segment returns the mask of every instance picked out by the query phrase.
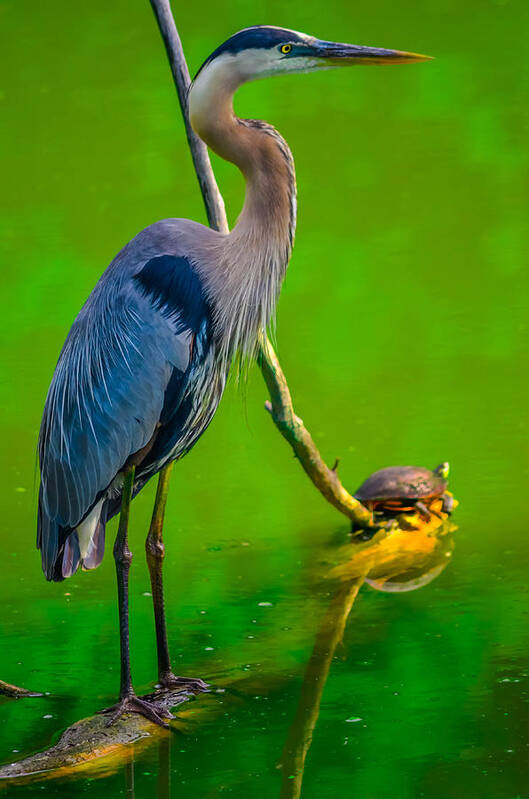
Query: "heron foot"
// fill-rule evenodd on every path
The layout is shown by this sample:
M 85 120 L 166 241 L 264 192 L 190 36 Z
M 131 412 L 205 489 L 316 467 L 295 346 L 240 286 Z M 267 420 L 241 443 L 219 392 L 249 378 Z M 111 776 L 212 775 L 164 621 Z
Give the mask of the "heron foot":
M 170 688 L 179 687 L 194 694 L 204 692 L 210 692 L 210 687 L 206 682 L 199 678 L 188 678 L 174 675 L 171 671 L 159 677 L 159 685 L 165 688 Z
M 113 725 L 123 714 L 130 713 L 138 713 L 154 723 L 164 728 L 169 729 L 169 725 L 166 720 L 174 718 L 173 714 L 169 712 L 163 704 L 153 701 L 146 701 L 138 697 L 134 694 L 129 694 L 121 699 L 114 705 L 98 712 L 104 714 L 109 713 L 111 715 L 106 725 L 108 727 Z

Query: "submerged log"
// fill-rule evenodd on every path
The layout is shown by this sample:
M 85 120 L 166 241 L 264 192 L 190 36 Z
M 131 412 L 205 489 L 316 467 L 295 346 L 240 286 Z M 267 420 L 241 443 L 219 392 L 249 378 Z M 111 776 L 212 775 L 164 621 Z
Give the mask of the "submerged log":
M 23 782 L 68 776 L 74 773 L 79 776 L 95 769 L 101 770 L 99 762 L 104 757 L 103 770 L 112 772 L 127 761 L 132 745 L 139 746 L 151 743 L 171 733 L 138 714 L 125 714 L 110 727 L 107 726 L 109 716 L 105 714 L 98 714 L 78 721 L 64 731 L 57 744 L 42 752 L 0 767 L 0 780 Z M 165 707 L 169 718 L 170 709 L 190 698 L 187 694 L 183 698 L 181 689 L 160 691 L 142 698 L 152 698 Z M 190 713 L 184 709 L 171 724 L 171 729 L 185 731 Z M 201 701 L 204 708 L 214 703 L 213 695 L 201 694 Z

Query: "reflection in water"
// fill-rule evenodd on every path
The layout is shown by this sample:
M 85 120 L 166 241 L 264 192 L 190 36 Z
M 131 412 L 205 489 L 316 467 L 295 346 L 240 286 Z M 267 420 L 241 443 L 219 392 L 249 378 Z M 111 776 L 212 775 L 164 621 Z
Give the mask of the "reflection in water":
M 134 782 L 134 757 L 132 756 L 130 760 L 125 764 L 124 770 L 125 782 L 126 796 L 134 799 L 135 795 Z
M 322 693 L 327 679 L 330 666 L 336 647 L 342 639 L 346 622 L 362 583 L 363 578 L 356 578 L 341 586 L 330 605 L 316 638 L 313 652 L 308 664 L 302 686 L 299 703 L 294 721 L 290 728 L 281 761 L 282 773 L 281 797 L 300 797 L 305 759 L 312 740 L 312 734 L 318 718 Z
M 159 764 L 157 782 L 157 799 L 170 799 L 171 795 L 171 736 L 165 736 L 158 741 L 158 748 Z M 124 770 L 125 792 L 127 797 L 131 799 L 135 799 L 135 790 L 134 771 L 135 767 L 134 754 L 133 752 L 130 760 L 125 763 Z
M 159 765 L 157 785 L 157 799 L 170 799 L 171 793 L 171 736 L 164 736 L 159 742 Z
M 449 563 L 454 549 L 454 541 L 452 535 L 440 534 L 433 539 L 434 546 L 426 557 L 421 558 L 420 563 L 410 563 L 409 567 L 399 571 L 377 576 L 367 576 L 365 580 L 371 587 L 383 592 L 392 593 L 410 592 L 426 586 L 439 576 Z
M 416 590 L 433 581 L 444 569 L 450 560 L 454 545 L 451 533 L 457 528 L 448 521 L 436 519 L 406 531 L 400 529 L 381 540 L 378 546 L 359 549 L 347 563 L 334 570 L 334 575 L 340 578 L 341 582 L 318 631 L 312 653 L 307 666 L 295 717 L 288 734 L 280 764 L 282 770 L 281 799 L 296 799 L 300 798 L 306 757 L 312 741 L 313 732 L 318 719 L 321 699 L 334 653 L 343 636 L 346 623 L 361 586 L 365 582 L 378 590 L 389 592 L 400 592 Z

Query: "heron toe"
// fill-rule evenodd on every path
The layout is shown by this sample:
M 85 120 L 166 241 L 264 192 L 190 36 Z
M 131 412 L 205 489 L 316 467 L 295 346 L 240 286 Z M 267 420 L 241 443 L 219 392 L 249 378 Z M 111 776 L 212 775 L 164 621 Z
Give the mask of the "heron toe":
M 121 698 L 114 706 L 98 711 L 102 714 L 112 714 L 106 725 L 107 727 L 111 726 L 126 713 L 138 713 L 154 723 L 164 728 L 169 729 L 169 725 L 166 719 L 170 719 L 174 718 L 173 714 L 168 711 L 161 703 L 141 699 L 134 694 Z
M 162 687 L 167 688 L 181 687 L 183 690 L 187 690 L 193 694 L 211 691 L 210 687 L 206 682 L 199 678 L 190 678 L 174 675 L 171 671 L 159 678 L 159 683 Z

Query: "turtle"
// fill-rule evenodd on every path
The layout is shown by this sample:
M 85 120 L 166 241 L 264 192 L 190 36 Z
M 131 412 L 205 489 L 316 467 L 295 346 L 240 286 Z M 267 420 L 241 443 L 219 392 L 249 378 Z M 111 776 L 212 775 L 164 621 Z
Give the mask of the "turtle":
M 448 462 L 443 462 L 433 470 L 422 467 L 410 466 L 395 466 L 382 469 L 369 476 L 355 492 L 354 497 L 365 505 L 373 513 L 373 522 L 375 513 L 385 515 L 393 515 L 416 510 L 429 521 L 432 513 L 439 516 L 430 506 L 434 499 L 442 499 L 442 511 L 450 514 L 453 507 L 453 498 L 446 493 L 449 468 Z

